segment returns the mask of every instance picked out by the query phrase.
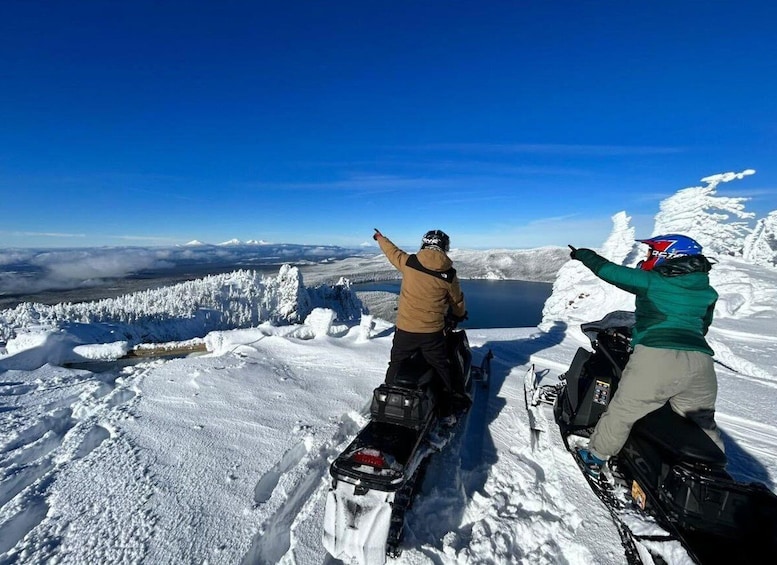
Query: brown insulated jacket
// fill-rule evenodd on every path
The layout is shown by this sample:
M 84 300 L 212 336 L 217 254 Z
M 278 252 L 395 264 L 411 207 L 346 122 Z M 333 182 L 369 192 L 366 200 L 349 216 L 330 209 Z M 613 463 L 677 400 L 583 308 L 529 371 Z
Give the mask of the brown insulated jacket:
M 379 236 L 377 240 L 381 249 L 392 265 L 402 273 L 402 278 L 396 326 L 400 330 L 416 333 L 432 333 L 443 330 L 444 324 L 444 317 L 450 305 L 454 316 L 463 316 L 465 312 L 465 304 L 458 277 L 452 267 L 452 261 L 443 251 L 431 248 L 421 249 L 415 255 L 411 255 L 400 249 L 384 236 Z M 431 271 L 439 275 L 426 273 L 423 269 Z

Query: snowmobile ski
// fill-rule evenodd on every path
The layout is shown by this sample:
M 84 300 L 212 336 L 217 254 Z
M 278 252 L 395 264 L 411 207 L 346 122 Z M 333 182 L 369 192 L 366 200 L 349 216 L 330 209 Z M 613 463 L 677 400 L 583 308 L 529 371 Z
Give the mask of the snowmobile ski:
M 623 547 L 625 560 L 628 565 L 643 565 L 662 564 L 666 562 L 661 556 L 661 552 L 656 550 L 657 544 L 670 542 L 683 544 L 681 540 L 676 536 L 669 533 L 654 533 L 637 535 L 627 522 L 645 522 L 646 517 L 637 514 L 631 502 L 623 492 L 619 493 L 616 489 L 612 470 L 604 471 L 600 477 L 593 477 L 587 471 L 584 465 L 568 442 L 566 437 L 562 438 L 567 449 L 572 455 L 576 463 L 591 489 L 604 505 L 608 512 L 618 533 Z M 662 532 L 663 528 L 647 518 L 652 530 Z M 652 547 L 646 547 L 646 543 Z
M 547 431 L 547 422 L 540 405 L 542 401 L 541 394 L 541 389 L 538 385 L 538 377 L 535 370 L 535 365 L 531 364 L 524 377 L 524 391 L 526 408 L 528 413 L 529 423 L 531 430 L 538 433 Z

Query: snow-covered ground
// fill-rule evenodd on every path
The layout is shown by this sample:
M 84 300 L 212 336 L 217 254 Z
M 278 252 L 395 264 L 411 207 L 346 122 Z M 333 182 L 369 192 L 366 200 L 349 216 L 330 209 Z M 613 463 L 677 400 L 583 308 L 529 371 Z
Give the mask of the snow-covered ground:
M 83 308 L 51 310 L 30 305 L 0 313 L 9 339 L 0 366 L 0 564 L 99 563 L 317 564 L 333 562 L 321 545 L 324 500 L 329 486 L 328 465 L 367 420 L 372 390 L 383 380 L 394 330 L 388 321 L 370 315 L 354 316 L 348 284 L 326 291 L 307 290 L 292 269 L 284 268 L 272 281 L 238 274 L 112 303 L 101 301 L 99 313 Z M 539 328 L 467 329 L 477 365 L 492 350 L 492 382 L 487 398 L 480 397 L 465 435 L 432 462 L 418 500 L 409 513 L 404 550 L 396 565 L 514 563 L 587 565 L 624 563 L 623 548 L 608 513 L 591 491 L 552 427 L 533 443 L 523 393 L 524 376 L 531 365 L 549 382 L 566 370 L 578 346 L 589 346 L 578 325 L 612 310 L 629 309 L 631 297 L 599 282 L 581 264 L 570 261 L 560 269 Z M 777 493 L 777 337 L 777 268 L 721 254 L 710 276 L 721 296 L 709 339 L 715 351 L 720 388 L 717 419 L 724 435 L 732 473 L 740 480 L 761 482 Z M 118 360 L 144 335 L 169 335 L 207 351 L 181 358 Z M 601 252 L 613 260 L 631 265 L 636 249 L 627 216 L 620 214 Z M 691 562 L 679 545 L 667 557 L 672 564 Z M 151 305 L 159 296 L 174 314 L 161 316 Z M 254 316 L 274 318 L 238 329 Z M 216 326 L 203 337 L 192 337 L 193 331 Z M 190 322 L 187 312 L 207 312 Z M 135 308 L 131 321 L 117 321 Z
M 329 463 L 366 420 L 371 391 L 383 378 L 393 333 L 389 323 L 364 316 L 363 325 L 337 326 L 329 310 L 314 310 L 303 324 L 276 327 L 265 322 L 252 329 L 211 332 L 204 341 L 208 354 L 77 369 L 64 367 L 63 340 L 47 333 L 28 335 L 28 347 L 2 359 L 0 378 L 3 479 L 0 485 L 0 547 L 4 563 L 237 563 L 322 563 L 326 558 L 320 539 Z M 605 510 L 593 496 L 554 433 L 532 448 L 522 390 L 524 375 L 531 363 L 550 380 L 565 370 L 577 346 L 587 345 L 577 328 L 555 325 L 544 331 L 534 328 L 468 330 L 477 363 L 489 348 L 494 354 L 492 387 L 485 406 L 487 426 L 470 428 L 458 456 L 482 451 L 482 458 L 471 468 L 462 470 L 456 457 L 439 456 L 428 473 L 423 495 L 410 513 L 405 552 L 396 563 L 622 563 L 621 544 Z M 717 352 L 720 392 L 718 420 L 727 440 L 732 469 L 742 479 L 763 481 L 774 490 L 777 477 L 777 429 L 773 421 L 777 399 L 777 341 L 773 335 L 777 272 L 728 259 L 716 267 L 716 282 L 724 297 L 710 337 Z M 73 359 L 114 359 L 127 349 L 116 344 L 71 346 Z M 31 335 L 42 336 L 34 346 Z

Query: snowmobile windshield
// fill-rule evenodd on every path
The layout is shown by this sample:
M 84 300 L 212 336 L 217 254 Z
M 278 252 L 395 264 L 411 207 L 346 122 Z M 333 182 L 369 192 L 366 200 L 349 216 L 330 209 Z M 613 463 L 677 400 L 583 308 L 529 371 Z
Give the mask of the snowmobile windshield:
M 593 344 L 596 340 L 599 332 L 610 329 L 618 328 L 622 328 L 629 336 L 636 320 L 634 312 L 626 311 L 614 311 L 604 316 L 601 320 L 581 324 L 581 329 Z

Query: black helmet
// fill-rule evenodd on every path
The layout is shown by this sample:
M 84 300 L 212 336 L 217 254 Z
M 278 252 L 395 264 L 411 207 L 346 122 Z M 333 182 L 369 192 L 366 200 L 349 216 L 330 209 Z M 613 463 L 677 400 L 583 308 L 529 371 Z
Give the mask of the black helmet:
M 421 249 L 430 248 L 437 248 L 447 253 L 449 251 L 450 243 L 449 236 L 440 230 L 430 230 L 423 235 Z

